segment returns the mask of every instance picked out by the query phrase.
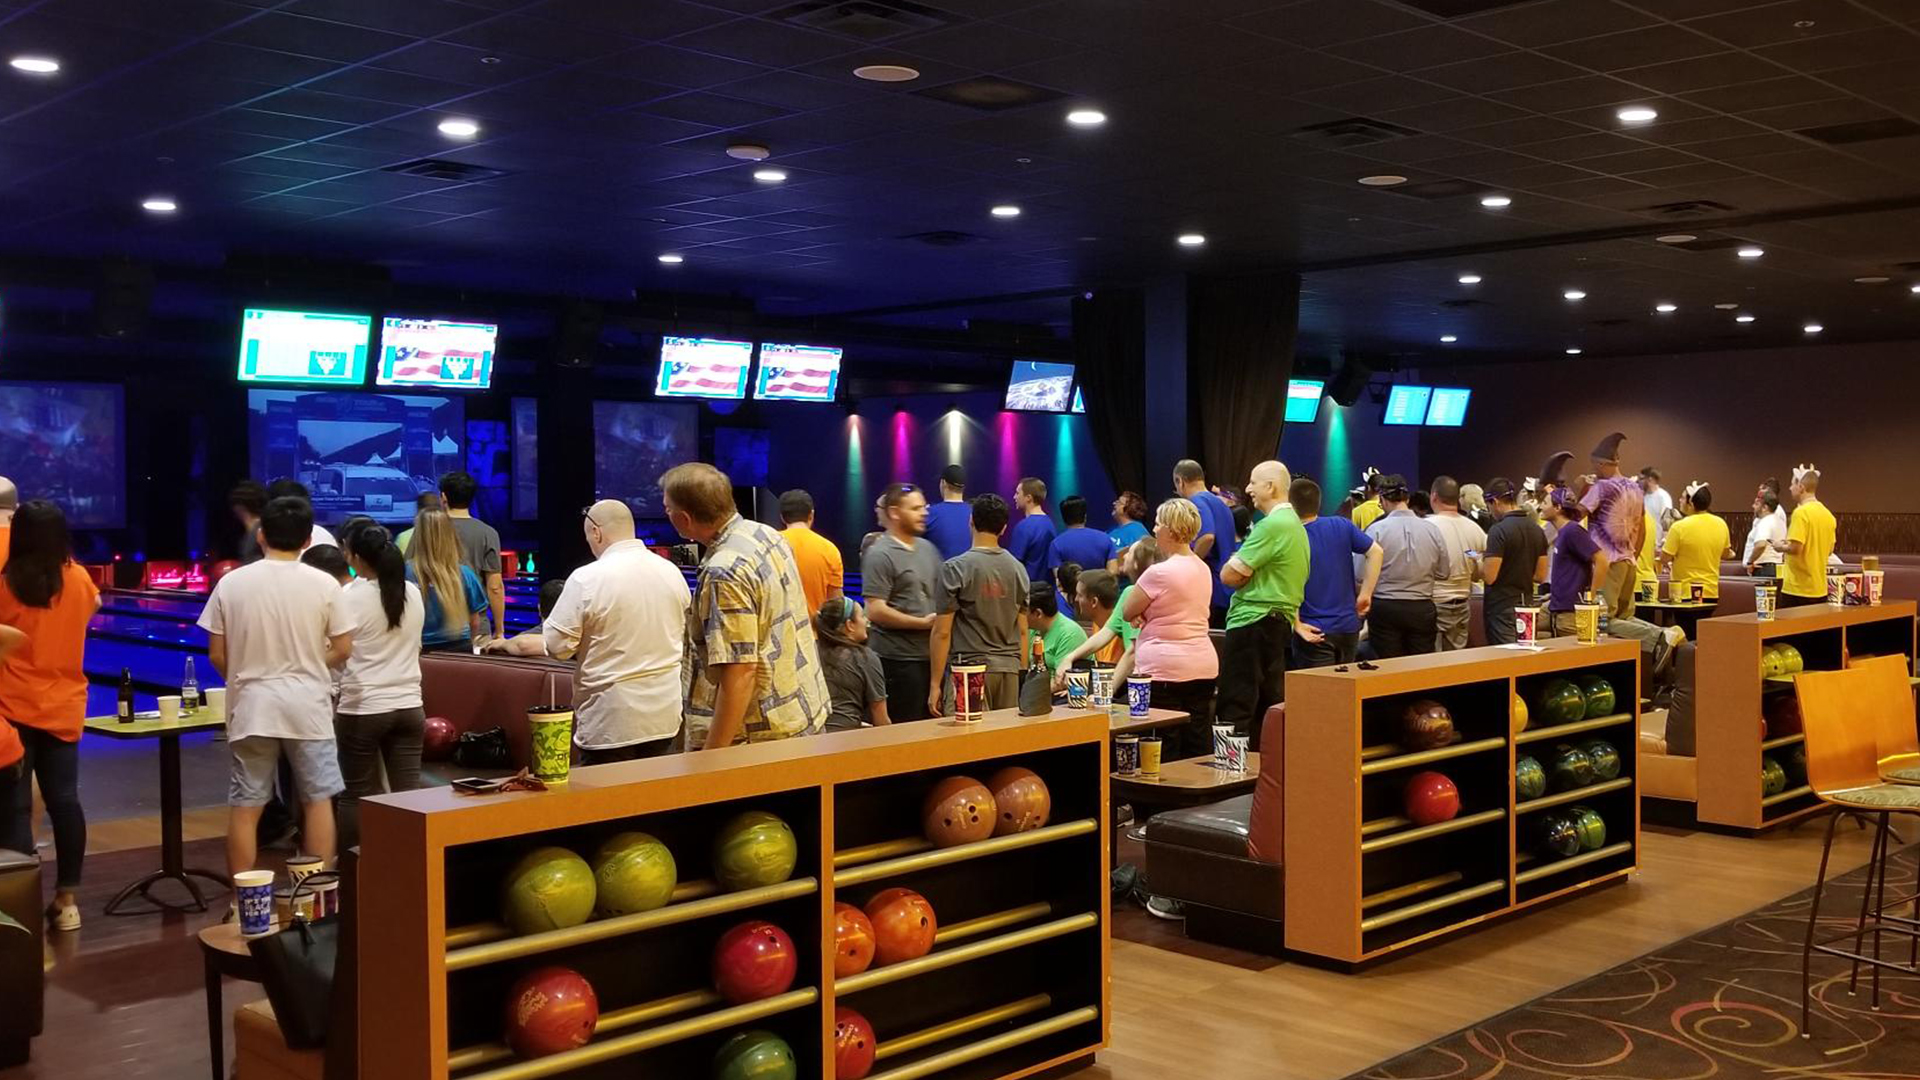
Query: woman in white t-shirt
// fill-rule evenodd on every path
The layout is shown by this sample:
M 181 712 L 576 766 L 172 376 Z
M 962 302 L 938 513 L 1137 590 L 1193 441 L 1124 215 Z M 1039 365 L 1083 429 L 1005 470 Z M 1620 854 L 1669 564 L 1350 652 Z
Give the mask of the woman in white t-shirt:
M 353 649 L 340 671 L 335 731 L 345 790 L 338 803 L 343 848 L 357 843 L 359 798 L 418 787 L 425 715 L 421 704 L 420 644 L 426 608 L 418 586 L 406 578 L 405 560 L 385 528 L 369 524 L 348 536 L 348 562 L 358 577 L 344 589 L 342 605 L 353 626 Z M 380 785 L 381 763 L 386 769 L 387 787 Z

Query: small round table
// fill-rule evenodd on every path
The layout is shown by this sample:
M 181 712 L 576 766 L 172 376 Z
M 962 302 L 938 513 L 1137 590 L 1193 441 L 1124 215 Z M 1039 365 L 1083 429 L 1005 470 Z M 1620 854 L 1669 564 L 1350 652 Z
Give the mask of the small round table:
M 224 1029 L 225 1019 L 221 978 L 228 977 L 251 982 L 260 982 L 259 970 L 248 948 L 248 939 L 241 936 L 238 921 L 211 925 L 199 931 L 198 936 L 204 967 L 212 1080 L 224 1080 Z M 277 919 L 273 929 L 277 931 L 282 925 Z

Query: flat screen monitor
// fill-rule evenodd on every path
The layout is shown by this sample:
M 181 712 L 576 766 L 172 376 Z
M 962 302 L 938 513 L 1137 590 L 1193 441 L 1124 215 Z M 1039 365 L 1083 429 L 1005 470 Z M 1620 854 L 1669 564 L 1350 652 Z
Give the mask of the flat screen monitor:
M 1074 391 L 1071 412 L 1075 414 L 1085 414 L 1086 410 L 1082 391 L 1080 387 L 1076 386 Z
M 836 347 L 796 344 L 762 343 L 759 348 L 759 368 L 753 396 L 757 399 L 829 402 L 835 400 L 843 350 Z
M 1321 380 L 1303 379 L 1290 379 L 1283 421 L 1290 423 L 1312 423 L 1316 420 L 1325 383 Z
M 753 350 L 752 342 L 667 336 L 663 338 L 656 391 L 659 397 L 682 397 L 740 399 L 746 395 Z
M 266 481 L 290 476 L 309 487 L 317 521 L 331 525 L 360 513 L 384 524 L 404 525 L 414 520 L 417 493 L 437 490 L 440 474 L 466 467 L 464 405 L 460 398 L 422 394 L 254 389 L 248 392 L 251 473 Z
M 371 317 L 366 315 L 257 309 L 246 309 L 243 314 L 238 377 L 245 382 L 319 384 L 357 386 L 364 382 Z
M 16 485 L 20 499 L 45 498 L 59 504 L 71 528 L 118 528 L 126 525 L 123 392 L 118 385 L 63 382 L 0 382 L 0 468 Z
M 637 518 L 663 518 L 665 513 L 657 478 L 671 467 L 698 459 L 698 412 L 694 405 L 598 401 L 593 403 L 594 438 L 597 449 L 594 467 L 596 497 L 626 501 Z
M 1032 361 L 1017 361 L 1013 364 L 1005 400 L 1007 411 L 1069 412 L 1074 381 L 1074 368 L 1072 364 Z
M 1472 391 L 1467 388 L 1433 387 L 1424 423 L 1431 426 L 1462 427 Z
M 379 365 L 376 377 L 377 385 L 451 389 L 485 389 L 489 388 L 497 334 L 496 324 L 433 319 L 389 317 L 383 320 Z
M 515 397 L 510 402 L 512 469 L 512 514 L 515 520 L 537 520 L 539 514 L 538 421 L 538 398 Z
M 714 465 L 725 473 L 735 486 L 759 487 L 767 485 L 770 457 L 770 433 L 763 429 L 731 428 L 714 428 Z
M 1401 384 L 1392 386 L 1382 417 L 1383 424 L 1390 426 L 1418 426 L 1425 422 L 1431 387 L 1418 385 Z

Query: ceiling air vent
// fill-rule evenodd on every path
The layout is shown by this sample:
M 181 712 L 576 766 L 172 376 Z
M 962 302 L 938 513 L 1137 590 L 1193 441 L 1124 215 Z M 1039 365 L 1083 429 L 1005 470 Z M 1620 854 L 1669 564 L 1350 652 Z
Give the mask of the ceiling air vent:
M 1642 208 L 1638 212 L 1667 218 L 1687 218 L 1729 213 L 1736 209 L 1730 205 L 1711 200 L 1685 200 L 1676 202 L 1654 205 Z
M 995 76 L 981 76 L 912 92 L 916 95 L 984 111 L 1000 111 L 1044 103 L 1062 98 L 1062 92 Z
M 1314 144 L 1324 149 L 1342 149 L 1370 145 L 1421 134 L 1416 130 L 1389 123 L 1362 117 L 1352 117 L 1300 127 L 1290 133 L 1291 137 Z
M 1666 246 L 1694 252 L 1702 252 L 1719 251 L 1748 245 L 1752 242 L 1733 237 L 1721 236 L 1704 236 L 1691 241 L 1666 245 Z
M 948 25 L 956 21 L 953 17 L 929 7 L 902 0 L 808 0 L 768 13 L 769 18 L 813 30 L 825 32 L 869 43 L 884 41 L 907 34 L 926 31 Z
M 443 181 L 468 183 L 488 180 L 506 175 L 505 171 L 488 167 L 462 162 L 427 158 L 385 167 L 382 171 Z
M 1391 194 L 1431 201 L 1483 193 L 1486 189 L 1485 185 L 1460 179 L 1444 179 L 1402 185 L 1381 189 Z
M 1454 19 L 1532 2 L 1532 0 L 1399 0 L 1401 5 L 1443 19 Z
M 985 239 L 980 235 L 954 230 L 936 230 L 932 231 L 902 235 L 899 239 L 915 241 L 935 247 L 952 247 L 965 245 Z
M 1893 138 L 1913 136 L 1920 133 L 1920 125 L 1901 117 L 1886 117 L 1881 119 L 1802 129 L 1796 133 L 1827 144 L 1844 145 Z

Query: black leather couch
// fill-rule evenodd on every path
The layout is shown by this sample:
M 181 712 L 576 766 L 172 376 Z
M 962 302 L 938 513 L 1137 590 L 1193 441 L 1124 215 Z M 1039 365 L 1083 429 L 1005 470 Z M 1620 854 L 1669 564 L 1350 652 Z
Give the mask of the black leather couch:
M 0 927 L 0 1070 L 27 1062 L 32 1038 L 41 1033 L 43 1021 L 44 953 L 41 867 L 37 857 L 0 848 L 0 911 L 26 928 L 28 934 Z

